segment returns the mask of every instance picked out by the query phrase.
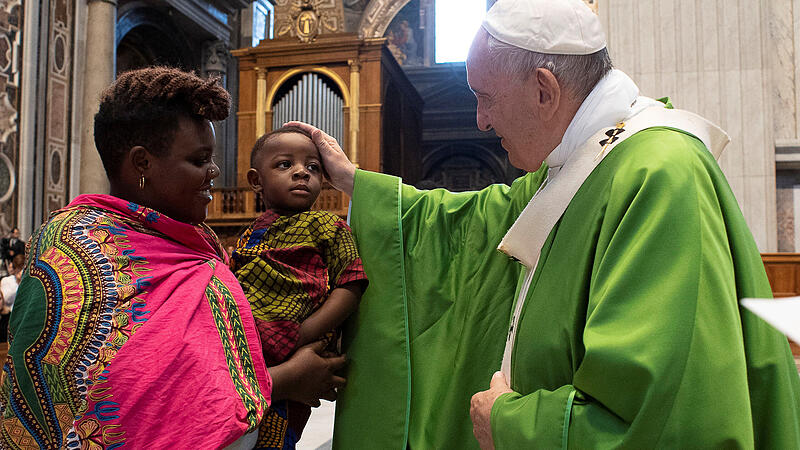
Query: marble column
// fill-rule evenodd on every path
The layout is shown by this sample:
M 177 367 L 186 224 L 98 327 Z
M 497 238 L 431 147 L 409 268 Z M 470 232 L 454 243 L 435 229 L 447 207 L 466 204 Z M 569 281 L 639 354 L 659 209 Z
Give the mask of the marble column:
M 115 79 L 115 33 L 117 4 L 115 0 L 88 0 L 88 8 L 86 46 L 86 62 L 83 75 L 84 83 L 82 125 L 82 139 L 80 160 L 80 193 L 109 193 L 109 184 L 100 157 L 94 145 L 93 127 L 94 117 L 98 109 L 101 92 Z

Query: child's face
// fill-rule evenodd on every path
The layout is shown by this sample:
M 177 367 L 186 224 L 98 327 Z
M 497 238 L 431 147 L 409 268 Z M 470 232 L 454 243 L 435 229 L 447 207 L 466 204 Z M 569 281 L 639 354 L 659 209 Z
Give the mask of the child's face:
M 320 193 L 322 180 L 322 166 L 317 148 L 309 138 L 300 133 L 282 133 L 272 137 L 265 143 L 266 147 L 257 162 L 256 167 L 250 169 L 248 176 L 251 185 L 256 192 L 261 191 L 265 207 L 284 215 L 289 215 L 309 210 Z

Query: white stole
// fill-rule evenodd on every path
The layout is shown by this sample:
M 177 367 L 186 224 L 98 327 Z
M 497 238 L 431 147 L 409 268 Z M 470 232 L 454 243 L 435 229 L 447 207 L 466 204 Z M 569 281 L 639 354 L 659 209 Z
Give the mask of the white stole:
M 608 153 L 621 142 L 639 131 L 656 126 L 670 127 L 685 131 L 700 139 L 716 159 L 730 140 L 724 131 L 705 119 L 691 112 L 674 109 L 667 109 L 662 106 L 652 106 L 619 123 L 616 127 L 601 129 L 571 154 L 555 176 L 548 178 L 543 186 L 534 196 L 501 241 L 498 250 L 521 262 L 527 269 L 526 276 L 512 315 L 501 367 L 506 379 L 511 384 L 511 355 L 515 344 L 518 322 L 544 242 L 585 180 Z

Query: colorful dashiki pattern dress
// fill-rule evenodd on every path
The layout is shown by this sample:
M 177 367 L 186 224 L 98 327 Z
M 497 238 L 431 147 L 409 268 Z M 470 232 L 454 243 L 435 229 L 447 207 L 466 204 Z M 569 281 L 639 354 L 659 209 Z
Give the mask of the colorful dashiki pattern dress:
M 107 448 L 222 448 L 257 427 L 269 405 L 271 382 L 259 346 L 259 340 L 250 308 L 215 236 L 208 227 L 180 223 L 147 208 L 108 195 L 82 195 L 63 209 L 55 212 L 33 237 L 10 325 L 11 344 L 2 375 L 0 448 L 92 449 Z
M 309 211 L 289 216 L 282 216 L 269 209 L 249 227 L 240 238 L 233 256 L 232 266 L 252 307 L 268 367 L 282 362 L 295 350 L 298 341 L 300 323 L 322 304 L 331 290 L 350 282 L 367 282 L 355 243 L 349 228 L 343 219 L 331 213 L 322 211 Z M 310 413 L 310 408 L 304 405 L 286 401 L 274 403 L 268 412 L 260 431 L 258 448 L 294 448 Z

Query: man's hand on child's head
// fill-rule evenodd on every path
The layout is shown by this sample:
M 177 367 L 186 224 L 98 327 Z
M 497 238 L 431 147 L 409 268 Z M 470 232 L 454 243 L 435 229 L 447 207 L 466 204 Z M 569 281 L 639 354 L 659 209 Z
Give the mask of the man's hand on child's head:
M 321 130 L 307 123 L 296 121 L 290 121 L 283 125 L 295 126 L 305 130 L 312 135 L 312 140 L 319 150 L 322 160 L 326 175 L 332 186 L 352 197 L 355 167 L 350 161 L 334 137 L 332 137 Z

